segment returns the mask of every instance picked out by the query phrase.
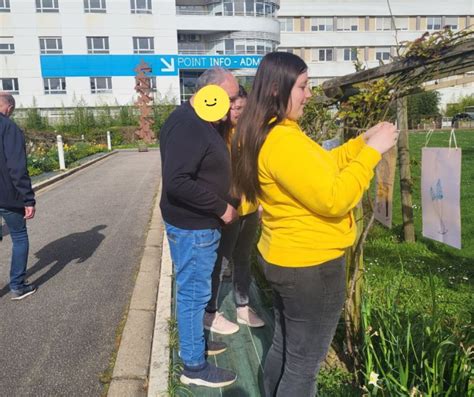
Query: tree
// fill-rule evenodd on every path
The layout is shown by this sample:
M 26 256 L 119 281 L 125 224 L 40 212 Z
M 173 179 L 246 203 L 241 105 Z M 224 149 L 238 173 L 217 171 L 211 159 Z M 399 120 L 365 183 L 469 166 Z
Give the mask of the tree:
M 474 94 L 473 94 L 465 96 L 461 97 L 460 97 L 457 103 L 447 105 L 446 116 L 448 117 L 452 117 L 457 114 L 460 113 L 465 112 L 465 108 L 468 106 L 474 106 Z
M 439 110 L 440 94 L 436 91 L 430 91 L 428 92 L 422 92 L 408 97 L 408 120 L 409 128 L 415 128 L 420 123 L 422 119 L 434 119 L 440 117 Z

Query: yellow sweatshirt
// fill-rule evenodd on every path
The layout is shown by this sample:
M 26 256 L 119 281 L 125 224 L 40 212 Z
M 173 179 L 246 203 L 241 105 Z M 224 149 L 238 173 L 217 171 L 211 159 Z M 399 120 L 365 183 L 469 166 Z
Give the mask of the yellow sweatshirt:
M 262 233 L 258 246 L 259 251 L 267 262 L 286 267 L 304 267 L 322 263 L 343 255 L 345 248 L 353 244 L 356 234 L 352 210 L 360 200 L 372 177 L 374 168 L 381 158 L 380 153 L 365 144 L 362 135 L 330 151 L 325 150 L 315 142 L 305 135 L 296 122 L 289 120 L 285 120 L 271 130 L 261 149 L 258 160 L 259 176 L 262 192 L 259 201 L 263 208 Z

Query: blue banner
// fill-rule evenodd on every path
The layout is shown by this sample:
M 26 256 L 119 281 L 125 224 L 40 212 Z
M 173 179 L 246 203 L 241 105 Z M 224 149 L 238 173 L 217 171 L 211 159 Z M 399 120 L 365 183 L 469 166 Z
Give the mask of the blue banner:
M 195 70 L 204 70 L 215 66 L 219 66 L 228 69 L 254 69 L 259 66 L 262 56 L 258 55 L 223 56 L 217 55 L 173 55 L 165 54 L 141 55 L 41 55 L 40 59 L 42 75 L 44 78 L 55 77 L 86 77 L 95 76 L 99 77 L 128 76 L 136 76 L 135 68 L 144 60 L 152 69 L 150 76 L 177 76 L 180 69 Z

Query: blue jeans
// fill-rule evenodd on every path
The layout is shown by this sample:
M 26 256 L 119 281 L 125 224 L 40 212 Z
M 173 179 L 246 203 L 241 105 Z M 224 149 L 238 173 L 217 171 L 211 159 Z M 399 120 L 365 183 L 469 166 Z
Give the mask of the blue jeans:
M 12 241 L 12 252 L 10 274 L 10 289 L 13 291 L 21 290 L 24 286 L 24 282 L 26 274 L 27 263 L 29 247 L 29 243 L 26 224 L 24 217 L 24 213 L 20 210 L 16 212 L 11 211 L 4 208 L 0 208 L 0 214 L 4 219 L 8 227 Z
M 179 354 L 186 368 L 201 367 L 205 362 L 204 310 L 211 296 L 211 276 L 216 259 L 221 234 L 219 229 L 186 230 L 175 227 L 165 222 L 166 233 L 169 241 L 171 256 L 174 266 L 177 293 L 176 306 L 180 350 Z

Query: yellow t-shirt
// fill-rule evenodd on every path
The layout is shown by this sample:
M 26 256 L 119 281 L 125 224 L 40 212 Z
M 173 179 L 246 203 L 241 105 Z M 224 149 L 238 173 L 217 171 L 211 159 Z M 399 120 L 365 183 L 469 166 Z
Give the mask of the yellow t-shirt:
M 258 247 L 261 254 L 267 262 L 286 267 L 302 267 L 320 264 L 343 255 L 345 248 L 354 244 L 356 233 L 352 210 L 360 200 L 364 191 L 368 188 L 374 168 L 381 158 L 380 153 L 365 144 L 362 135 L 330 151 L 326 151 L 322 147 L 305 135 L 296 122 L 289 120 L 285 120 L 270 131 L 261 149 L 258 160 L 259 176 L 262 192 L 259 201 L 263 208 L 262 232 Z

